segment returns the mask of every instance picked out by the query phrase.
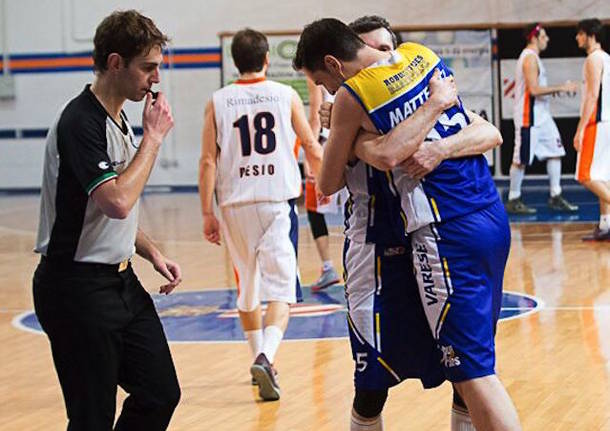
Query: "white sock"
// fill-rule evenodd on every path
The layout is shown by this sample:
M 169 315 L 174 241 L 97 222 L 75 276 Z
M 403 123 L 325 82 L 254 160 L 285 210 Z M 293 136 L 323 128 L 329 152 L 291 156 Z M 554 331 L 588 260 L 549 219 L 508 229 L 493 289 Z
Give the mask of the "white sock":
M 548 159 L 546 164 L 547 168 L 547 172 L 549 176 L 550 188 L 550 193 L 551 197 L 554 197 L 560 195 L 562 190 L 560 185 L 561 171 L 561 159 L 557 158 L 551 158 L 553 159 Z
M 379 415 L 373 418 L 364 418 L 359 415 L 352 409 L 350 424 L 350 431 L 383 431 L 383 424 L 382 417 L 383 416 Z
M 262 350 L 263 342 L 263 329 L 254 329 L 256 330 L 245 331 L 245 335 L 247 339 L 250 349 L 253 358 L 255 359 Z
M 266 327 L 265 326 L 264 331 L 262 353 L 264 353 L 270 363 L 274 363 L 274 358 L 283 337 L 283 332 L 278 326 L 270 325 Z
M 604 231 L 610 229 L 610 214 L 603 214 L 605 215 L 600 215 L 599 229 Z
M 451 410 L 451 431 L 477 431 L 473 425 L 470 417 L 468 411 L 454 405 Z
M 511 200 L 519 198 L 521 195 L 521 187 L 525 173 L 525 169 L 514 166 L 516 165 L 511 165 L 510 172 L 510 181 L 509 194 L 508 199 Z
M 333 265 L 332 260 L 325 260 L 327 261 L 323 261 L 322 270 L 323 271 L 327 271 L 333 269 Z

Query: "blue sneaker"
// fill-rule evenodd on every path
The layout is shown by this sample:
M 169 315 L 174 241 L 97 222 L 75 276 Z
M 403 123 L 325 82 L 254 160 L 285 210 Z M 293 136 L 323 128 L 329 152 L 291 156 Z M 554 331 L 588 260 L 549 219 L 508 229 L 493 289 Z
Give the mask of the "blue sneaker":
M 318 292 L 328 287 L 340 282 L 340 277 L 334 268 L 332 268 L 322 272 L 320 276 L 317 281 L 312 284 L 308 286 L 312 292 Z

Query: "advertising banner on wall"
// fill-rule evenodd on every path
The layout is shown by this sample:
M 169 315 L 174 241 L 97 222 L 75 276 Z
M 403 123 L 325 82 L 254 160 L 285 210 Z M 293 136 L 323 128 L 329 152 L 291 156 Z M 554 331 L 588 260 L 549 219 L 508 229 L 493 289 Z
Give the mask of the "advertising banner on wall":
M 547 73 L 548 85 L 557 85 L 569 80 L 577 82 L 582 82 L 582 69 L 585 58 L 560 58 L 544 59 L 543 57 L 542 61 Z M 502 119 L 513 119 L 513 107 L 515 95 L 515 76 L 517 60 L 514 59 L 501 60 L 500 67 L 500 72 L 502 86 L 501 97 L 501 103 Z M 551 112 L 554 117 L 565 118 L 579 117 L 580 102 L 581 96 L 580 92 L 567 94 L 565 93 L 550 95 L 550 100 Z
M 465 107 L 480 114 L 489 120 L 493 120 L 493 98 L 491 40 L 491 34 L 490 30 L 476 31 L 438 31 L 404 32 L 399 33 L 404 41 L 411 41 L 425 45 L 437 53 L 454 72 L 459 92 Z
M 305 75 L 292 69 L 292 60 L 295 54 L 299 35 L 267 35 L 270 51 L 270 64 L 267 73 L 269 79 L 289 85 L 295 89 L 301 97 L 306 105 L 309 100 Z M 222 59 L 222 87 L 236 80 L 238 76 L 238 72 L 233 63 L 230 46 L 231 48 L 232 37 L 228 36 L 221 37 Z

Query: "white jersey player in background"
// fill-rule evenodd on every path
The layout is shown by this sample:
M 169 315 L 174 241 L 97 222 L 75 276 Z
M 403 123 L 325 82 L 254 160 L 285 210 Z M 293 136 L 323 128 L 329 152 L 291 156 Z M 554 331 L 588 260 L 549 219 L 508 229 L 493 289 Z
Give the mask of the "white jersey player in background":
M 592 235 L 582 239 L 599 240 L 610 240 L 610 55 L 602 49 L 600 42 L 603 38 L 603 24 L 597 19 L 588 19 L 578 22 L 576 39 L 579 47 L 587 52 L 587 57 L 583 66 L 583 94 L 581 104 L 581 116 L 574 139 L 574 146 L 578 153 L 576 172 L 576 179 L 595 194 L 600 200 L 600 223 L 595 228 Z
M 242 325 L 254 358 L 250 371 L 259 388 L 259 394 L 265 400 L 277 400 L 281 396 L 272 365 L 289 319 L 289 303 L 296 303 L 297 275 L 296 247 L 290 239 L 298 234 L 295 200 L 301 193 L 301 178 L 295 154 L 295 139 L 299 137 L 311 170 L 317 174 L 321 163 L 322 149 L 315 139 L 307 121 L 301 99 L 291 87 L 265 79 L 269 59 L 267 38 L 261 33 L 247 28 L 235 34 L 230 51 L 240 76 L 237 81 L 215 92 L 205 111 L 199 181 L 205 239 L 219 245 L 221 230 L 238 276 L 238 293 L 237 306 Z M 221 215 L 220 224 L 213 210 L 214 190 Z M 260 301 L 269 302 L 263 324 Z
M 552 210 L 573 212 L 578 210 L 578 207 L 567 202 L 561 195 L 560 179 L 561 175 L 561 158 L 566 154 L 559 132 L 550 112 L 550 95 L 562 92 L 576 92 L 577 84 L 568 81 L 560 85 L 548 86 L 546 71 L 538 55 L 546 49 L 550 39 L 539 23 L 526 27 L 524 33 L 527 43 L 517 62 L 515 78 L 515 101 L 513 111 L 513 120 L 515 128 L 515 142 L 512 165 L 510 171 L 510 184 L 508 200 L 505 205 L 507 212 L 515 214 L 535 214 L 537 209 L 528 207 L 521 201 L 521 188 L 526 166 L 531 165 L 535 157 L 546 162 L 550 185 L 550 196 L 548 204 Z

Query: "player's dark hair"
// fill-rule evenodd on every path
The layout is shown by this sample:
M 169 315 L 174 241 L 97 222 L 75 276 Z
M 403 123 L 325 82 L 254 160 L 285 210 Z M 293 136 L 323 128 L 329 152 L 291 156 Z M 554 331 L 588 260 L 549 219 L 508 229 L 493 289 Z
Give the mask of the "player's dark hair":
M 394 50 L 398 45 L 398 40 L 397 36 L 391 28 L 389 22 L 385 18 L 375 15 L 361 17 L 352 22 L 348 25 L 355 33 L 360 34 L 367 33 L 378 29 L 383 28 L 387 30 L 391 36 L 393 46 L 392 47 Z
M 527 25 L 524 29 L 523 32 L 523 36 L 525 39 L 528 44 L 531 40 L 531 39 L 538 36 L 543 28 L 541 24 L 538 22 Z
M 324 56 L 331 55 L 343 61 L 350 61 L 355 59 L 358 51 L 365 46 L 364 42 L 359 38 L 357 34 L 341 21 L 331 18 L 327 18 L 313 22 L 305 27 L 301 35 L 298 43 L 295 57 L 293 61 L 293 66 L 296 70 L 300 70 L 304 68 L 312 72 L 324 69 Z
M 94 61 L 94 69 L 98 71 L 106 71 L 108 56 L 113 53 L 119 54 L 125 60 L 126 66 L 135 57 L 139 55 L 147 55 L 151 48 L 157 46 L 164 48 L 170 39 L 157 28 L 151 19 L 134 10 L 114 12 L 105 18 L 97 27 L 94 38 L 94 48 L 92 56 Z
M 591 19 L 585 19 L 578 22 L 577 27 L 577 32 L 583 31 L 587 36 L 595 36 L 596 42 L 603 43 L 605 35 L 605 31 L 604 27 L 602 23 L 599 19 L 593 18 Z
M 232 39 L 231 52 L 235 65 L 241 74 L 252 72 L 260 72 L 263 68 L 269 47 L 266 36 L 262 33 L 249 28 L 247 28 L 237 32 Z

